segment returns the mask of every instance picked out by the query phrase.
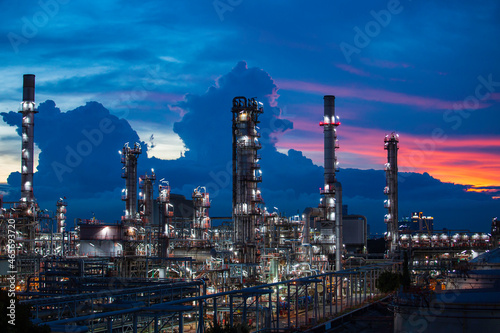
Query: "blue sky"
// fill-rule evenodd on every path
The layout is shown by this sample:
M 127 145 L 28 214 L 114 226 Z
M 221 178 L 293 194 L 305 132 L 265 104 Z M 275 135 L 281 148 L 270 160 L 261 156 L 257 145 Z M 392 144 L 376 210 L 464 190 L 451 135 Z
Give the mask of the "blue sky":
M 400 172 L 415 172 L 400 182 L 401 216 L 418 209 L 436 217 L 436 227 L 487 228 L 500 209 L 500 133 L 498 129 L 500 105 L 500 44 L 500 6 L 496 1 L 470 2 L 375 1 L 346 2 L 332 1 L 222 1 L 92 1 L 44 0 L 1 2 L 0 53 L 1 61 L 0 112 L 17 111 L 21 97 L 22 74 L 35 73 L 37 82 L 36 103 L 53 100 L 41 106 L 35 132 L 40 159 L 35 184 L 35 195 L 42 205 L 53 206 L 60 195 L 69 198 L 68 216 L 87 218 L 93 211 L 107 221 L 117 220 L 122 213 L 120 166 L 117 152 L 125 142 L 139 140 L 146 144 L 153 133 L 155 146 L 139 159 L 139 174 L 154 167 L 159 177 L 169 179 L 175 191 L 189 196 L 194 186 L 215 184 L 212 215 L 229 215 L 230 196 L 225 182 L 213 175 L 223 175 L 230 155 L 230 100 L 239 94 L 265 101 L 267 139 L 263 162 L 263 193 L 266 203 L 291 214 L 318 203 L 322 179 L 322 134 L 318 124 L 322 116 L 322 95 L 337 95 L 337 112 L 341 118 L 339 159 L 345 199 L 352 212 L 366 215 L 374 231 L 383 231 L 383 136 L 395 130 L 400 134 Z M 10 174 L 9 185 L 1 185 L 5 197 L 16 200 L 19 182 L 15 174 L 20 164 L 20 143 L 14 115 L 4 114 L 0 126 L 1 182 L 6 183 Z M 67 146 L 75 148 L 85 137 L 81 131 L 95 129 L 105 117 L 116 127 L 71 173 L 65 173 L 61 180 L 54 172 L 53 161 L 64 161 Z

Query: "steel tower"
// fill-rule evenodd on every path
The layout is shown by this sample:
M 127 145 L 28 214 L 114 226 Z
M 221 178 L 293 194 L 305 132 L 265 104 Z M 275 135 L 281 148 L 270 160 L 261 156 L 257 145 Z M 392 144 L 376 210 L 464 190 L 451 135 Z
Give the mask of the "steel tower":
M 60 198 L 57 202 L 56 204 L 57 210 L 57 217 L 56 215 L 57 223 L 57 232 L 60 233 L 64 233 L 66 229 L 66 215 L 65 215 L 67 211 L 66 206 L 67 208 L 67 203 L 62 199 L 64 198 Z
M 233 208 L 232 213 L 234 225 L 234 235 L 233 239 L 236 249 L 239 263 L 258 264 L 257 254 L 256 231 L 262 215 L 262 199 L 260 190 L 257 185 L 262 181 L 258 151 L 261 147 L 259 140 L 260 135 L 257 131 L 258 118 L 263 112 L 262 104 L 253 99 L 248 99 L 244 97 L 235 97 L 233 101 L 232 114 L 233 112 L 232 139 L 233 191 Z
M 398 173 L 397 156 L 399 139 L 399 135 L 393 132 L 391 135 L 386 135 L 384 141 L 384 149 L 387 150 L 387 163 L 385 164 L 386 178 L 386 187 L 383 189 L 388 198 L 384 201 L 384 205 L 387 210 L 387 214 L 385 216 L 384 221 L 387 225 L 387 232 L 386 237 L 389 244 L 388 250 L 391 257 L 394 256 L 397 246 L 399 237 L 398 226 Z
M 323 219 L 321 222 L 321 236 L 320 240 L 323 254 L 327 255 L 330 268 L 334 263 L 333 254 L 335 252 L 335 269 L 340 271 L 343 246 L 342 243 L 342 234 L 341 213 L 342 201 L 341 186 L 336 177 L 336 171 L 338 171 L 338 164 L 335 152 L 339 147 L 336 133 L 336 129 L 340 124 L 339 118 L 335 114 L 335 96 L 328 95 L 324 97 L 324 119 L 320 123 L 324 131 L 324 188 L 319 191 L 323 196 L 320 206 L 323 210 Z
M 121 152 L 121 162 L 124 166 L 123 167 L 122 178 L 126 179 L 126 188 L 123 190 L 122 199 L 126 204 L 125 214 L 121 219 L 125 221 L 135 221 L 137 217 L 137 160 L 142 151 L 141 147 L 139 143 L 135 143 L 133 148 L 129 147 L 128 143 L 126 143 Z
M 147 173 L 139 178 L 139 187 L 141 191 L 139 195 L 140 215 L 144 224 L 149 226 L 152 221 L 154 196 L 153 195 L 153 188 L 156 177 L 153 169 L 152 174 L 148 175 Z
M 23 95 L 22 110 L 18 112 L 22 114 L 22 154 L 21 177 L 21 205 L 25 208 L 29 207 L 34 201 L 33 186 L 34 164 L 34 116 L 37 112 L 35 108 L 35 75 L 31 74 L 25 74 L 23 78 Z
M 159 257 L 168 257 L 169 237 L 175 237 L 171 226 L 173 213 L 173 207 L 170 203 L 170 186 L 168 181 L 161 179 L 159 182 L 159 188 L 158 186 L 159 194 L 157 200 L 159 208 L 159 213 L 160 218 L 158 246 L 157 252 Z
M 193 205 L 194 211 L 193 218 L 193 222 L 191 228 L 191 238 L 195 240 L 196 244 L 203 244 L 209 240 L 208 233 L 211 227 L 211 223 L 209 215 L 210 201 L 209 197 L 209 193 L 206 192 L 206 188 L 200 186 L 195 189 L 192 194 Z

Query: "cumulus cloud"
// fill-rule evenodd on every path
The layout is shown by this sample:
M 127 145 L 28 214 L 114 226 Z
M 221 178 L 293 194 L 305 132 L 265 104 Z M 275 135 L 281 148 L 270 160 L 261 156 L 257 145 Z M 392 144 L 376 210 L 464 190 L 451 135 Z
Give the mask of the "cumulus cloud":
M 222 76 L 204 94 L 189 94 L 180 102 L 169 107 L 178 109 L 183 116 L 173 127 L 174 132 L 180 137 L 187 149 L 185 155 L 175 160 L 163 160 L 155 157 L 147 158 L 145 144 L 139 161 L 138 174 L 154 168 L 158 178 L 169 180 L 174 192 L 189 196 L 195 186 L 206 186 L 212 196 L 212 216 L 229 216 L 231 211 L 231 102 L 234 96 L 255 97 L 264 104 L 264 113 L 260 118 L 261 140 L 263 144 L 261 165 L 263 173 L 262 194 L 268 207 L 277 207 L 288 215 L 303 211 L 305 207 L 317 205 L 320 197 L 318 189 L 323 186 L 323 168 L 315 164 L 299 150 L 289 149 L 285 155 L 276 149 L 279 134 L 293 129 L 293 122 L 285 119 L 278 105 L 278 87 L 270 75 L 260 68 L 248 68 L 246 62 L 240 62 L 228 73 Z M 39 105 L 39 112 L 36 116 L 35 141 L 41 150 L 38 169 L 34 179 L 35 195 L 41 203 L 52 204 L 63 194 L 69 201 L 68 216 L 70 221 L 77 217 L 87 218 L 91 212 L 109 222 L 118 220 L 123 208 L 119 193 L 125 182 L 120 178 L 121 165 L 117 151 L 127 142 L 133 143 L 139 141 L 138 135 L 126 120 L 114 116 L 101 104 L 92 102 L 67 112 L 61 112 L 51 100 Z M 412 211 L 420 211 L 436 217 L 436 227 L 467 228 L 473 219 L 478 230 L 486 231 L 493 216 L 497 213 L 497 202 L 486 193 L 467 191 L 471 186 L 443 183 L 427 174 L 400 173 L 400 215 L 404 216 Z M 344 204 L 348 204 L 350 213 L 367 215 L 372 231 L 383 231 L 384 197 L 382 190 L 385 185 L 384 172 L 379 170 L 342 169 L 337 176 L 343 186 Z M 16 200 L 19 196 L 20 173 L 12 173 L 9 178 L 10 199 Z M 19 128 L 21 122 L 20 113 L 2 113 L 4 121 Z
M 49 100 L 40 104 L 38 108 L 39 113 L 35 114 L 35 142 L 40 149 L 39 162 L 34 180 L 35 197 L 57 200 L 62 195 L 72 198 L 88 197 L 106 191 L 112 191 L 122 183 L 119 176 L 121 167 L 118 152 L 125 142 L 139 142 L 139 137 L 126 121 L 113 115 L 103 106 L 96 102 L 90 102 L 85 105 L 67 112 L 62 112 L 53 101 Z M 4 121 L 11 126 L 17 126 L 17 133 L 21 131 L 21 114 L 12 111 L 8 113 L 1 113 Z M 12 173 L 7 182 L 16 189 L 21 180 L 19 173 Z

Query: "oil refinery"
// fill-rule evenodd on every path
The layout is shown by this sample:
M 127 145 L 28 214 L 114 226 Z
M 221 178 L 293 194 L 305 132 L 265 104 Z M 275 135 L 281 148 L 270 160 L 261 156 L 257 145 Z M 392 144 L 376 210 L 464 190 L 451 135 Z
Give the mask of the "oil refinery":
M 458 262 L 466 262 L 500 246 L 500 222 L 493 218 L 491 233 L 462 230 L 434 230 L 432 217 L 416 212 L 405 220 L 398 213 L 398 166 L 399 134 L 392 133 L 381 139 L 380 154 L 387 150 L 386 187 L 379 190 L 388 197 L 381 203 L 388 211 L 379 220 L 386 222 L 385 251 L 370 251 L 366 218 L 361 215 L 349 215 L 343 203 L 336 151 L 340 148 L 337 136 L 341 124 L 335 109 L 335 95 L 324 96 L 324 113 L 319 123 L 324 135 L 324 182 L 321 186 L 316 207 L 296 207 L 304 213 L 288 217 L 267 207 L 259 185 L 266 180 L 261 171 L 259 117 L 266 111 L 257 99 L 238 96 L 232 100 L 232 131 L 232 212 L 223 218 L 210 216 L 211 200 L 205 184 L 193 188 L 191 198 L 170 191 L 176 175 L 157 175 L 154 170 L 144 174 L 137 174 L 142 152 L 141 143 L 124 143 L 115 162 L 122 164 L 124 214 L 119 223 L 105 223 L 97 219 L 79 219 L 71 229 L 66 220 L 67 211 L 71 206 L 63 196 L 55 204 L 55 215 L 37 204 L 34 177 L 34 131 L 37 111 L 35 101 L 35 75 L 27 74 L 24 78 L 22 113 L 21 196 L 17 202 L 0 202 L 0 271 L 2 288 L 12 290 L 11 276 L 15 276 L 15 292 L 20 304 L 31 307 L 33 324 L 47 324 L 53 332 L 203 332 L 211 326 L 245 324 L 253 331 L 307 330 L 321 327 L 321 331 L 328 331 L 335 319 L 356 308 L 367 307 L 387 297 L 379 288 L 378 279 L 384 272 L 402 272 L 404 253 L 408 254 L 413 281 L 425 276 L 435 279 L 451 278 Z M 395 311 L 398 323 L 409 319 L 400 311 Z

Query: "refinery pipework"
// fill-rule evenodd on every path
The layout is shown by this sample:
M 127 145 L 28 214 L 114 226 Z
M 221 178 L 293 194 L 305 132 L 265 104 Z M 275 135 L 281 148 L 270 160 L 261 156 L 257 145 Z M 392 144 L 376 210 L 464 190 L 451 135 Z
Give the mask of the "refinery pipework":
M 248 264 L 258 264 L 257 256 L 256 229 L 262 218 L 263 206 L 261 194 L 257 184 L 262 181 L 258 151 L 261 147 L 259 140 L 260 135 L 257 131 L 258 118 L 263 112 L 262 104 L 253 99 L 248 99 L 244 97 L 237 97 L 233 98 L 232 141 L 233 185 L 233 201 L 232 214 L 234 226 L 234 235 L 233 240 L 236 247 L 238 262 Z
M 156 179 L 156 176 L 153 169 L 151 171 L 151 175 L 146 174 L 140 177 L 139 178 L 139 189 L 141 190 L 139 194 L 139 212 L 142 220 L 145 225 L 151 225 L 152 221 L 153 211 L 153 206 L 154 198 L 153 193 L 154 183 Z
M 209 214 L 210 203 L 209 194 L 204 187 L 199 186 L 193 191 L 192 196 L 194 212 L 193 213 L 193 222 L 191 228 L 191 237 L 195 240 L 196 244 L 202 244 L 206 243 L 210 239 L 209 234 L 211 227 L 211 223 L 210 219 Z
M 126 204 L 125 214 L 122 220 L 129 222 L 136 220 L 137 210 L 137 160 L 142 151 L 140 144 L 136 143 L 135 142 L 134 147 L 130 147 L 127 142 L 120 153 L 123 166 L 122 178 L 126 179 L 126 187 L 123 192 L 122 199 Z
M 168 181 L 161 179 L 158 186 L 159 194 L 157 199 L 159 210 L 159 217 L 160 219 L 159 223 L 158 244 L 158 256 L 162 258 L 169 256 L 168 249 L 168 241 L 169 237 L 173 236 L 172 231 L 170 226 L 172 222 L 173 210 L 171 209 L 172 205 L 170 202 L 170 186 Z

